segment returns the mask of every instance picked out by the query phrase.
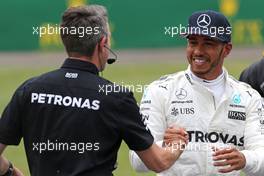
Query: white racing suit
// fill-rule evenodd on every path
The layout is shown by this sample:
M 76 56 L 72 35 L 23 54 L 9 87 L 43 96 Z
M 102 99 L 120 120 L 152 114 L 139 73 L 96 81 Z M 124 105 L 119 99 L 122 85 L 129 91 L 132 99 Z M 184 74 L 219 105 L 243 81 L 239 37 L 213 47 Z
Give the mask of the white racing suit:
M 264 176 L 264 128 L 263 109 L 260 95 L 247 84 L 240 82 L 229 76 L 226 70 L 224 70 L 225 78 L 225 90 L 220 102 L 215 102 L 214 96 L 208 89 L 192 79 L 190 75 L 190 71 L 188 70 L 165 76 L 154 82 L 146 89 L 142 98 L 140 109 L 146 124 L 154 137 L 157 144 L 161 144 L 164 136 L 165 130 L 172 125 L 177 125 L 186 128 L 189 135 L 189 142 L 185 150 L 180 157 L 171 168 L 158 174 L 161 176 L 203 176 L 228 175 L 239 176 L 241 171 L 235 171 L 224 174 L 219 173 L 217 167 L 213 166 L 212 153 L 211 146 L 215 146 L 221 149 L 228 147 L 235 147 L 243 153 L 246 159 L 246 166 L 241 170 L 250 176 Z M 131 151 L 130 154 L 130 161 L 134 169 L 140 172 L 148 171 L 147 169 L 139 158 L 136 153 Z

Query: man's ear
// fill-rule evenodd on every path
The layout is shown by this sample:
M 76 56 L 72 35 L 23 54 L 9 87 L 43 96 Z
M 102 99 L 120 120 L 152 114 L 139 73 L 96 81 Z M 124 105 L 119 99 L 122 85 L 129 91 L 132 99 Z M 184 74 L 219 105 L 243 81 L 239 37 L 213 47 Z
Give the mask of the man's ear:
M 104 35 L 99 43 L 99 48 L 101 49 L 105 48 L 104 47 L 107 43 L 107 37 L 105 36 Z
M 227 43 L 227 45 L 226 43 L 224 47 L 225 47 L 224 53 L 224 57 L 227 57 L 230 53 L 232 49 L 232 43 Z

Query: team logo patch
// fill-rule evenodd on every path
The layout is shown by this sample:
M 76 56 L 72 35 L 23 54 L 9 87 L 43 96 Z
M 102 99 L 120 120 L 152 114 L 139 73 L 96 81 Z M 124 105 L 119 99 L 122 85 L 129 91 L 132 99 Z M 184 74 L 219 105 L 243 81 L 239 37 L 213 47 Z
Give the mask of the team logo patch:
M 241 103 L 241 98 L 239 94 L 235 94 L 232 99 L 233 103 L 237 105 Z
M 229 111 L 228 113 L 228 117 L 229 119 L 240 120 L 245 121 L 246 119 L 246 113 L 245 112 L 233 111 Z
M 78 77 L 78 73 L 71 73 L 67 72 L 65 75 L 66 78 L 73 78 L 74 79 Z
M 201 14 L 197 19 L 197 25 L 200 27 L 206 27 L 210 25 L 211 21 L 211 19 L 209 15 L 205 14 Z
M 177 90 L 175 94 L 177 98 L 181 100 L 186 98 L 187 96 L 187 91 L 185 89 L 181 88 L 182 89 Z

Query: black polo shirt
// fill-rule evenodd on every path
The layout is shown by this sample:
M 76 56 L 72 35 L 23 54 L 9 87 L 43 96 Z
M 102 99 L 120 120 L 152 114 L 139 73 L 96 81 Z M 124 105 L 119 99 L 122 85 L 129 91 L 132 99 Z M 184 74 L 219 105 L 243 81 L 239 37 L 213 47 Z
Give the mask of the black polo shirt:
M 18 145 L 23 137 L 28 162 L 30 170 L 32 176 L 51 176 L 55 175 L 70 176 L 111 175 L 115 167 L 118 152 L 122 139 L 126 142 L 130 149 L 139 151 L 149 148 L 153 142 L 153 137 L 146 128 L 139 113 L 139 109 L 131 92 L 104 79 L 98 76 L 98 71 L 95 65 L 88 62 L 72 59 L 66 59 L 63 65 L 60 69 L 53 71 L 31 79 L 22 84 L 15 92 L 10 102 L 3 112 L 0 122 L 0 142 L 9 145 Z
M 261 60 L 251 65 L 242 72 L 240 76 L 239 80 L 248 83 L 253 88 L 258 91 L 261 96 L 264 97 L 264 58 L 261 59 Z

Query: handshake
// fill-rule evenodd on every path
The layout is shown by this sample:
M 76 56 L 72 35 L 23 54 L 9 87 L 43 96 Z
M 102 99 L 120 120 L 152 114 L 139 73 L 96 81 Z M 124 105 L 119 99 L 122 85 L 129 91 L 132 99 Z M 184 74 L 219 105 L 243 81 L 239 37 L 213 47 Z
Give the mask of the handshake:
M 151 170 L 157 173 L 161 172 L 168 169 L 173 165 L 175 161 L 177 161 L 185 149 L 189 141 L 189 136 L 187 132 L 184 128 L 175 125 L 166 129 L 163 137 L 162 141 L 157 141 L 149 148 L 143 151 L 130 152 L 130 161 L 135 170 L 139 172 L 145 172 Z M 235 171 L 240 170 L 245 167 L 246 161 L 245 157 L 242 152 L 237 149 L 233 147 L 220 148 L 212 147 L 212 154 L 213 166 L 217 168 L 218 173 L 227 173 Z M 195 162 L 195 159 L 190 157 L 190 162 L 193 161 Z M 158 144 L 162 143 L 162 147 Z M 146 165 L 141 165 L 144 163 Z
M 234 147 L 226 147 L 221 149 L 216 147 L 212 147 L 213 155 L 212 153 L 213 165 L 215 168 L 216 166 L 219 173 L 227 173 L 243 169 L 245 167 L 246 163 L 246 159 L 244 155 L 244 154 Z M 176 126 L 172 127 L 169 127 L 165 132 L 163 142 L 163 148 L 165 145 L 165 149 L 169 149 L 177 155 L 177 159 L 178 159 L 188 143 L 188 134 L 185 130 L 184 128 Z
M 187 145 L 189 140 L 189 138 L 188 134 L 184 128 L 176 126 L 170 126 L 165 132 L 163 140 L 162 147 L 166 149 L 164 150 L 169 150 L 172 152 L 176 151 L 175 152 L 180 155 L 183 151 Z
M 141 168 L 141 164 L 138 161 L 141 159 L 145 165 L 143 165 L 142 169 L 136 169 L 136 170 L 140 172 L 144 171 L 151 170 L 157 173 L 161 172 L 171 167 L 174 163 L 180 156 L 184 150 L 188 143 L 189 138 L 188 134 L 184 128 L 176 126 L 170 126 L 165 132 L 164 137 L 162 143 L 162 145 L 159 145 L 159 140 L 157 143 L 153 143 L 149 148 L 143 151 L 134 151 L 136 152 L 131 151 L 130 154 L 130 160 L 131 164 L 137 168 L 138 163 L 140 165 L 139 167 Z

